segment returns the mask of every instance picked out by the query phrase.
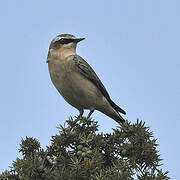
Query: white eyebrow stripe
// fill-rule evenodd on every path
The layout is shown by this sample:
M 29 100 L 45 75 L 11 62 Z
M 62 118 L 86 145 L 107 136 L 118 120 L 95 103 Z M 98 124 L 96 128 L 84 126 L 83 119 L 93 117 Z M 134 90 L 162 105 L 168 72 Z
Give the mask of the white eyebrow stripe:
M 64 37 L 55 37 L 53 41 L 54 42 L 58 41 Z
M 55 37 L 53 41 L 53 43 L 57 41 L 58 41 L 63 38 L 68 39 L 69 39 L 69 38 L 65 36 L 60 36 L 62 37 Z M 77 39 L 75 37 L 71 37 L 71 39 Z

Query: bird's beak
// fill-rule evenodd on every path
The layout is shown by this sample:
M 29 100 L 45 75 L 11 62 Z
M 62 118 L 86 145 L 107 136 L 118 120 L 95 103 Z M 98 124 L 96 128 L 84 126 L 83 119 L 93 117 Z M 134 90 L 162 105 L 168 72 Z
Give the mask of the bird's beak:
M 86 38 L 78 38 L 74 40 L 76 43 L 77 43 L 85 39 Z

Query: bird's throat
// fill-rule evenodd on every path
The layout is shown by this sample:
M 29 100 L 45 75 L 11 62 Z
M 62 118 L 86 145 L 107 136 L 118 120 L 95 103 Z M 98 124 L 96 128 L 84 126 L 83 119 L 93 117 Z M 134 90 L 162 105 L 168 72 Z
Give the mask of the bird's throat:
M 61 49 L 57 50 L 50 50 L 49 57 L 47 58 L 56 59 L 60 59 L 58 60 L 65 59 L 69 56 L 74 55 L 76 55 L 76 51 L 72 49 Z

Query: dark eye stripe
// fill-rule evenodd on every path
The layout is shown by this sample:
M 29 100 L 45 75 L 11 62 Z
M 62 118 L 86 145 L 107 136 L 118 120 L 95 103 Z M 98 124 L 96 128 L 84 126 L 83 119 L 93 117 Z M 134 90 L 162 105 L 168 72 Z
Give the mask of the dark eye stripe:
M 73 39 L 69 39 L 63 38 L 59 40 L 59 43 L 63 44 L 67 44 L 73 42 Z
M 70 43 L 74 41 L 74 39 L 62 38 L 59 40 L 58 40 L 51 44 L 51 47 L 55 47 L 53 48 L 58 49 L 59 48 L 61 44 L 66 44 Z

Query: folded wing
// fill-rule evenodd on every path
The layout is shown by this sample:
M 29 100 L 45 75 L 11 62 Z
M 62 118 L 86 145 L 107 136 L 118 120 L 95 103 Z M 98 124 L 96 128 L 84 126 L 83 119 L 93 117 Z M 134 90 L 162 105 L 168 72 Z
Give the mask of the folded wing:
M 103 95 L 114 109 L 118 112 L 123 113 L 121 114 L 126 114 L 126 112 L 113 102 L 110 97 L 106 89 L 99 78 L 98 77 L 95 72 L 91 67 L 84 59 L 77 55 L 76 54 L 73 58 L 73 60 L 78 69 L 80 73 L 88 79 L 100 90 Z

